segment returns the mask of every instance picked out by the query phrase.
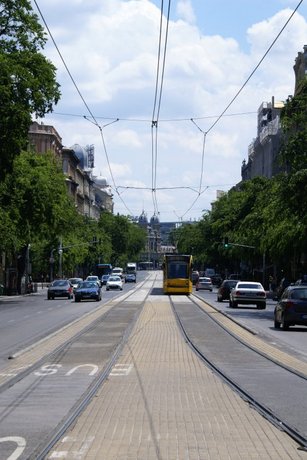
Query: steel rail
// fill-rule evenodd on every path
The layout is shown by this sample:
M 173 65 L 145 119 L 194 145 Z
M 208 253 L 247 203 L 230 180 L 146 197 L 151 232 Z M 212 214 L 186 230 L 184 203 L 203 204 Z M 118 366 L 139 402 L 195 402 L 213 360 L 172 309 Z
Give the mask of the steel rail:
M 86 393 L 78 401 L 71 410 L 67 418 L 62 421 L 50 435 L 49 439 L 42 445 L 36 449 L 36 450 L 32 455 L 29 460 L 44 460 L 54 445 L 59 441 L 81 413 L 82 413 L 91 401 L 98 390 L 108 377 L 117 359 L 128 340 L 139 316 L 151 291 L 151 287 L 146 295 L 134 317 L 127 328 L 121 341 L 107 363 L 91 385 Z M 127 297 L 116 304 L 117 307 L 126 301 Z M 156 280 L 156 277 L 152 282 L 152 288 Z M 145 280 L 140 287 L 141 288 L 143 284 L 149 280 Z M 92 329 L 96 326 L 94 325 Z
M 170 304 L 180 330 L 185 340 L 191 348 L 201 360 L 235 391 L 247 402 L 263 416 L 279 429 L 285 432 L 299 444 L 299 450 L 307 451 L 307 439 L 303 436 L 294 428 L 286 423 L 269 409 L 258 401 L 249 393 L 240 386 L 201 351 L 190 338 L 180 318 L 180 315 L 177 313 L 175 305 L 170 296 L 169 295 Z M 244 342 L 239 340 L 238 337 L 232 334 L 206 312 L 189 296 L 189 300 L 205 315 L 209 317 L 220 327 L 225 331 L 231 335 L 243 345 L 247 347 L 249 346 Z M 258 353 L 276 365 L 280 365 L 278 363 L 268 357 Z M 299 374 L 297 374 L 298 377 L 306 379 L 306 378 Z M 250 348 L 255 352 L 257 353 L 256 349 Z M 285 370 L 289 371 L 286 367 Z
M 62 351 L 75 341 L 82 335 L 93 328 L 97 322 L 97 318 L 91 322 L 91 323 L 84 327 L 74 335 L 65 341 L 50 352 L 47 353 L 32 364 L 28 367 L 24 369 L 19 371 L 18 374 L 13 376 L 9 379 L 0 385 L 0 394 L 6 390 L 11 387 L 24 378 L 40 367 L 44 362 L 56 355 Z M 110 312 L 124 301 L 135 293 L 135 290 L 141 289 L 146 281 L 146 279 L 138 284 L 135 288 L 131 290 L 131 293 L 127 293 L 127 295 L 124 300 L 120 300 L 119 302 L 112 305 L 108 311 L 102 313 L 99 319 L 100 321 L 107 317 Z M 84 317 L 89 316 L 99 308 L 102 307 L 96 307 L 98 308 L 88 313 L 72 322 L 75 323 L 81 321 Z M 35 343 L 18 353 L 19 355 L 27 351 L 36 347 Z M 115 302 L 113 297 L 112 299 L 105 303 L 104 306 L 108 306 L 111 302 Z M 39 343 L 48 339 L 51 336 L 47 336 L 39 341 Z M 7 358 L 13 361 L 14 355 L 12 355 Z M 71 324 L 71 323 L 64 326 L 67 329 Z M 53 336 L 58 331 L 55 331 L 50 335 Z

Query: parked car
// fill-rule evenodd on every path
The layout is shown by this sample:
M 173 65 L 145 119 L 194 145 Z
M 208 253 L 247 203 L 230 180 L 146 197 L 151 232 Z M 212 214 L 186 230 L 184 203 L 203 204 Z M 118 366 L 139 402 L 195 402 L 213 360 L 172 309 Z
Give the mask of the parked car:
M 56 297 L 66 297 L 70 300 L 73 296 L 73 288 L 69 280 L 61 279 L 59 279 L 54 281 L 50 284 L 48 288 L 47 295 L 48 300 L 53 299 Z
M 75 289 L 78 285 L 79 283 L 83 281 L 83 279 L 81 278 L 70 278 L 68 281 L 70 282 L 73 288 L 74 291 Z
M 208 290 L 212 292 L 213 288 L 213 286 L 211 278 L 207 277 L 199 277 L 195 287 L 196 289 L 196 291 L 201 290 Z
M 110 275 L 108 274 L 104 275 L 101 277 L 101 283 L 102 285 L 106 285 L 106 284 L 108 280 Z
M 123 281 L 121 277 L 117 275 L 110 275 L 110 276 L 106 284 L 106 289 L 107 291 L 112 290 L 122 290 L 123 288 Z
M 88 277 L 87 275 L 86 281 L 91 281 L 96 282 L 99 286 L 100 288 L 101 286 L 101 281 L 100 281 L 98 276 L 94 275 L 89 275 Z
M 234 288 L 230 291 L 229 306 L 235 308 L 240 304 L 255 304 L 258 309 L 266 309 L 266 293 L 261 283 L 257 282 L 246 281 L 246 282 L 239 281 Z
M 232 280 L 226 279 L 224 280 L 223 280 L 219 288 L 218 289 L 217 296 L 217 300 L 218 302 L 222 302 L 224 300 L 229 300 L 230 295 L 230 291 L 235 287 L 239 280 Z
M 289 326 L 298 325 L 302 325 L 307 326 L 307 285 L 292 285 L 285 288 L 283 293 L 275 308 L 274 313 L 274 327 L 278 328 L 282 327 L 282 329 L 287 330 Z
M 82 281 L 75 290 L 74 292 L 75 298 L 75 302 L 79 302 L 82 300 L 93 300 L 100 301 L 101 299 L 101 288 L 97 283 L 96 281 Z
M 132 282 L 136 283 L 136 275 L 133 273 L 129 273 L 125 275 L 125 282 Z

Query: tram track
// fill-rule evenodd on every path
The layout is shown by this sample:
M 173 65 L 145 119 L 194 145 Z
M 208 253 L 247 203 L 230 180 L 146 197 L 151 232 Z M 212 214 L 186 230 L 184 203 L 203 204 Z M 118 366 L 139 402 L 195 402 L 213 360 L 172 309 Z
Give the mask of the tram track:
M 146 282 L 146 279 L 140 283 L 132 290 L 119 296 L 120 300 L 116 297 L 101 305 L 81 317 L 66 325 L 27 347 L 9 355 L 8 358 L 10 364 L 0 371 L 0 393 L 13 385 L 17 382 L 31 373 L 40 366 L 45 361 L 51 358 L 55 355 L 59 353 L 80 336 L 92 327 L 98 319 L 102 319 L 108 315 L 109 311 L 128 299 L 134 294 L 136 290 L 140 290 Z
M 56 405 L 59 398 L 59 406 L 65 406 L 67 398 L 72 397 L 75 391 L 75 400 L 65 415 L 60 414 L 52 429 L 45 430 L 44 433 L 39 433 L 40 429 L 36 428 L 36 438 L 31 441 L 24 436 L 27 440 L 24 452 L 18 459 L 44 459 L 46 454 L 76 419 L 88 404 L 108 376 L 127 340 L 155 282 L 155 278 L 138 284 L 135 289 L 120 298 L 112 300 L 95 311 L 94 317 L 87 314 L 88 325 L 79 322 L 79 331 L 73 334 L 50 352 L 42 356 L 17 375 L 7 379 L 0 387 L 0 406 L 4 407 L 3 402 L 5 400 L 5 408 L 0 416 L 1 434 L 11 435 L 10 428 L 5 428 L 7 418 L 7 427 L 18 424 L 12 420 L 12 414 L 22 412 L 24 405 L 31 407 L 40 386 L 45 387 L 50 371 L 55 372 L 65 368 L 65 375 L 68 376 L 72 371 L 67 372 L 68 366 L 79 367 L 78 360 L 85 360 L 85 363 L 96 363 L 99 369 L 94 377 L 82 376 L 76 376 L 71 388 L 72 395 L 68 395 L 62 387 L 63 377 L 54 380 L 53 388 L 54 396 L 50 395 L 50 403 Z M 143 300 L 133 300 L 145 285 L 146 287 Z M 34 352 L 35 346 L 28 350 L 15 359 L 20 359 Z M 0 446 L 0 458 L 6 458 L 1 452 L 2 444 Z M 62 396 L 57 395 L 59 391 L 64 391 Z M 103 357 L 97 356 L 103 351 Z M 41 389 L 41 393 L 46 393 L 45 389 Z M 37 414 L 30 414 L 35 418 Z M 80 388 L 77 387 L 80 379 Z M 100 315 L 96 316 L 99 309 Z M 35 426 L 31 431 L 35 432 Z M 17 434 L 20 438 L 20 430 Z M 107 307 L 107 311 L 102 310 Z M 34 378 L 34 374 L 38 375 Z
M 256 410 L 273 424 L 293 438 L 300 445 L 299 449 L 307 452 L 307 420 L 305 416 L 306 410 L 306 386 L 307 374 L 296 366 L 292 367 L 281 359 L 287 354 L 279 353 L 279 359 L 271 355 L 272 347 L 267 344 L 257 349 L 255 341 L 249 346 L 247 337 L 253 338 L 253 334 L 242 327 L 244 339 L 239 331 L 241 326 L 227 317 L 227 321 L 221 320 L 216 310 L 197 297 L 192 296 L 186 297 L 186 305 L 182 302 L 177 302 L 174 296 L 169 296 L 172 308 L 178 325 L 185 340 L 204 363 Z M 301 391 L 293 405 L 301 410 L 300 420 L 296 421 L 289 413 L 288 409 L 277 409 L 281 403 L 291 408 L 292 393 L 287 385 L 287 381 L 292 382 L 291 388 L 295 388 L 297 392 Z M 275 378 L 279 379 L 277 394 L 274 394 L 273 382 Z M 257 385 L 263 389 L 256 389 Z M 252 363 L 256 363 L 254 369 Z

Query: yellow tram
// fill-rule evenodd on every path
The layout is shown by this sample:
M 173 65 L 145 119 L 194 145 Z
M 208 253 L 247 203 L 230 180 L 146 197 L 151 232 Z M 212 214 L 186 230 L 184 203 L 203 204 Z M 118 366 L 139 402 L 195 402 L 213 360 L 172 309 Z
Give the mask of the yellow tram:
M 169 254 L 165 254 L 163 262 L 163 292 L 166 294 L 188 294 L 192 293 L 192 267 L 193 263 L 192 259 L 192 255 Z

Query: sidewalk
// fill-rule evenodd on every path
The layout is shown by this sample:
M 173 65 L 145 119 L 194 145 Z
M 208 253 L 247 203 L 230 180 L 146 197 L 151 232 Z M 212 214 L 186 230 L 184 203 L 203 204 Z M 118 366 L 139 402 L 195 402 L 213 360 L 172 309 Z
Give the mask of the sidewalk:
M 57 444 L 47 458 L 52 459 L 143 460 L 242 460 L 258 459 L 265 460 L 307 459 L 306 452 L 298 451 L 296 443 L 284 433 L 276 428 L 254 410 L 202 363 L 184 340 L 178 328 L 167 297 L 159 295 L 149 297 L 132 334 L 119 360 L 113 369 L 108 379 L 65 437 Z M 186 298 L 177 296 L 175 302 L 187 302 Z

